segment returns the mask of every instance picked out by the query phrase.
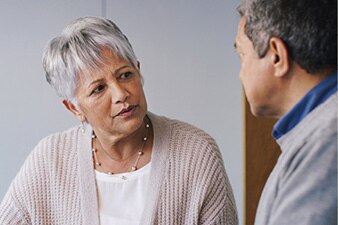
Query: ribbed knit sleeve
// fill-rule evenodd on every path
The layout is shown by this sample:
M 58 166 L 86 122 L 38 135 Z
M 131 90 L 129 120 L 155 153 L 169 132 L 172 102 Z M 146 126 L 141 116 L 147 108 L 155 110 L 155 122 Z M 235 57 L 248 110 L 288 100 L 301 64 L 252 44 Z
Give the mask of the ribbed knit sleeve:
M 13 181 L 0 207 L 0 225 L 19 224 L 81 224 L 81 204 L 79 191 L 78 172 L 77 141 L 76 143 L 77 132 L 76 128 L 66 132 L 55 134 L 43 139 L 34 149 L 27 158 L 19 172 Z
M 28 223 L 25 219 L 24 215 L 21 211 L 17 206 L 12 198 L 10 193 L 7 193 L 4 198 L 1 204 L 0 205 L 0 224 L 4 225 L 15 224 L 15 225 L 28 224 Z
M 220 154 L 216 145 L 210 145 L 206 147 L 206 152 L 211 151 L 209 152 L 215 153 L 209 155 L 206 153 L 202 160 L 205 173 L 198 182 L 203 182 L 205 190 L 205 199 L 201 208 L 199 219 L 199 224 L 221 224 L 234 225 L 238 224 L 236 207 L 233 194 L 232 189 L 226 174 Z
M 231 186 L 227 177 L 220 152 L 214 140 L 205 132 L 188 124 L 179 121 L 169 120 L 171 128 L 169 146 L 169 156 L 167 160 L 166 175 L 163 181 L 159 199 L 158 210 L 152 224 L 197 224 L 206 225 L 219 224 L 234 225 L 238 224 L 236 208 Z

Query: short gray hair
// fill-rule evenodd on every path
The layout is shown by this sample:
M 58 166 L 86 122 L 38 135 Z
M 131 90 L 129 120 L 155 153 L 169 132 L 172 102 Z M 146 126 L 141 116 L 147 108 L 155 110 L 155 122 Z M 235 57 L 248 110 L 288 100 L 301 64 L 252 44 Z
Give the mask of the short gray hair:
M 245 33 L 252 42 L 257 53 L 261 58 L 266 54 L 271 37 L 278 37 L 284 42 L 288 49 L 291 58 L 307 71 L 313 73 L 326 68 L 337 69 L 337 0 L 242 0 L 238 8 L 240 15 L 246 19 L 245 29 Z
M 96 70 L 100 70 L 100 66 L 104 63 L 106 59 L 101 51 L 104 48 L 108 49 L 118 56 L 126 60 L 136 68 L 137 66 L 137 60 L 132 47 L 127 38 L 113 22 L 107 19 L 98 17 L 84 17 L 76 20 L 70 24 L 62 31 L 61 35 L 56 37 L 49 42 L 43 53 L 43 65 L 46 75 L 46 79 L 56 91 L 58 95 L 62 98 L 70 101 L 76 104 L 75 92 L 79 73 L 89 73 Z

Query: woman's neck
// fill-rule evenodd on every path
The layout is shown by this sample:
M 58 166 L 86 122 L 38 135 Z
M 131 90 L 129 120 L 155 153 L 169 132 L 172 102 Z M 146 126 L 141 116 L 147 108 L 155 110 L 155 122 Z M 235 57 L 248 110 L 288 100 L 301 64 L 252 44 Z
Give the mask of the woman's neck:
M 121 133 L 108 133 L 104 131 L 98 130 L 98 133 L 94 128 L 95 137 L 96 135 L 95 146 L 96 148 L 101 149 L 105 151 L 118 160 L 122 160 L 126 158 L 137 151 L 141 146 L 143 142 L 143 138 L 147 136 L 148 131 L 146 126 L 149 122 L 147 117 L 145 117 L 141 125 L 133 132 L 129 134 Z
M 103 172 L 110 173 L 118 173 L 129 172 L 135 170 L 144 166 L 150 161 L 152 149 L 152 145 L 153 133 L 151 128 L 150 120 L 147 117 L 142 124 L 136 131 L 129 135 L 124 137 L 112 137 L 104 138 L 104 136 L 97 136 L 97 134 L 93 134 L 92 143 L 93 153 L 93 157 L 96 169 Z

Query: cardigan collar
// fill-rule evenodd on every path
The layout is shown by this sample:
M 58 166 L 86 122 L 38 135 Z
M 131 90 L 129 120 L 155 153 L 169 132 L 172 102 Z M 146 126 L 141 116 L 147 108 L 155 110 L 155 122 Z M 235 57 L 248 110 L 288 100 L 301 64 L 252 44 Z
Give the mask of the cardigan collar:
M 81 197 L 81 205 L 83 221 L 83 224 L 88 225 L 99 225 L 98 202 L 96 186 L 93 159 L 92 161 L 91 141 L 92 129 L 90 125 L 85 125 L 84 130 L 86 132 L 82 132 L 79 126 L 78 133 L 78 137 L 77 148 L 78 152 L 79 178 L 80 188 L 79 192 Z
M 141 220 L 141 224 L 151 224 L 154 219 L 155 211 L 159 196 L 160 186 L 164 177 L 165 172 L 167 168 L 167 160 L 169 156 L 169 149 L 171 128 L 165 117 L 160 117 L 150 112 L 146 113 L 152 123 L 154 136 L 151 160 L 152 163 L 150 175 L 149 186 L 146 198 L 146 205 Z M 78 152 L 78 157 L 80 190 L 79 190 L 81 198 L 83 222 L 84 224 L 93 225 L 99 224 L 99 219 L 97 190 L 95 178 L 94 164 L 92 159 L 91 144 L 92 127 L 90 125 L 86 125 L 84 134 L 79 126 L 78 131 L 78 140 L 77 144 Z

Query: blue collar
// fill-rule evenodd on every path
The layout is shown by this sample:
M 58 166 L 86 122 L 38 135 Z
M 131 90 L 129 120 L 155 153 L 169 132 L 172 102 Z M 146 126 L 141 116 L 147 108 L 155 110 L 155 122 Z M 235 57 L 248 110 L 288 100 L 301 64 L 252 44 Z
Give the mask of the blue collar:
M 296 105 L 277 122 L 274 127 L 272 134 L 275 139 L 279 139 L 282 136 L 288 132 L 293 128 L 308 114 L 315 108 L 329 98 L 333 94 L 337 91 L 337 72 L 334 73 L 327 78 L 318 84 L 307 93 Z

